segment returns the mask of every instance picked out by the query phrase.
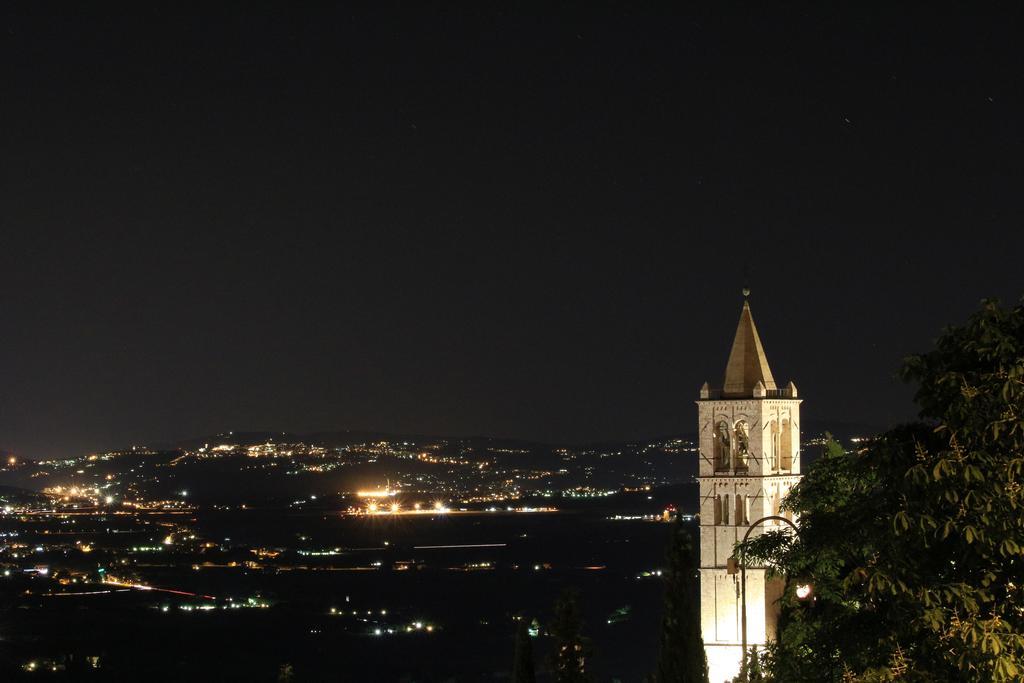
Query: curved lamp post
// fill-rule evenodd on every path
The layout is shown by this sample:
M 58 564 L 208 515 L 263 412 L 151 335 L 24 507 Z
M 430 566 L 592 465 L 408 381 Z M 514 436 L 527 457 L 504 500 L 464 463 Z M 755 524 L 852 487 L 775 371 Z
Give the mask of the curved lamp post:
M 776 515 L 770 515 L 757 520 L 749 525 L 741 543 L 740 550 L 741 600 L 742 657 L 746 658 L 747 646 L 747 622 L 746 599 L 746 589 L 745 572 L 746 568 L 745 551 L 745 544 L 752 530 L 757 526 L 768 521 L 777 521 L 786 523 L 793 531 L 797 535 L 798 530 L 795 524 L 790 520 L 784 517 Z M 734 566 L 732 571 L 728 573 L 735 573 Z

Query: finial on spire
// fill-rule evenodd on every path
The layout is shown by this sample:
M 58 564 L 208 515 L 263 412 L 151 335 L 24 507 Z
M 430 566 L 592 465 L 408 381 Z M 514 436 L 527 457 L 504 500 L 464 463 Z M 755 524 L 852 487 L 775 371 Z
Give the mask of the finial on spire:
M 742 293 L 744 297 L 745 298 L 750 297 L 749 296 L 751 292 L 749 287 L 745 286 L 744 286 L 742 290 Z

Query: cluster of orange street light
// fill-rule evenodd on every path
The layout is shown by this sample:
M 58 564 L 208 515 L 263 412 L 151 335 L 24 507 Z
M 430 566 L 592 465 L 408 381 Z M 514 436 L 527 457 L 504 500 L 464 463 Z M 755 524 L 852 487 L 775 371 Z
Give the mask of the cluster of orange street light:
M 387 503 L 378 502 L 377 498 L 372 498 L 365 506 L 364 508 L 356 510 L 354 514 L 379 515 L 392 515 L 441 514 L 445 514 L 451 511 L 442 501 L 435 501 L 432 506 L 426 508 L 420 503 L 414 503 L 411 508 L 403 508 L 400 502 L 394 501 Z M 359 492 L 360 497 L 370 497 L 368 496 L 363 496 L 363 492 Z M 388 495 L 393 496 L 393 492 Z

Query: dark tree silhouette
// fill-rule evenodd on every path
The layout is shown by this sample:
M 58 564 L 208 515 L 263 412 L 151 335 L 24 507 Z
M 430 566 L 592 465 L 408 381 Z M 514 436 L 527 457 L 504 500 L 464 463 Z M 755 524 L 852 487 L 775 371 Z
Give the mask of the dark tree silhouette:
M 576 589 L 569 588 L 559 597 L 555 604 L 555 614 L 549 630 L 555 641 L 555 649 L 552 660 L 556 683 L 588 683 L 590 679 L 586 672 L 586 659 L 590 652 L 589 641 L 582 635 L 583 621 L 580 611 L 579 594 Z
M 514 657 L 512 673 L 512 683 L 536 683 L 536 679 L 531 641 L 529 633 L 529 622 L 525 615 L 520 615 L 517 624 Z
M 662 625 L 659 654 L 655 676 L 656 683 L 707 683 L 708 677 L 706 658 L 701 635 L 699 604 L 699 572 L 691 533 L 678 515 L 672 527 L 672 535 L 667 554 L 667 568 Z

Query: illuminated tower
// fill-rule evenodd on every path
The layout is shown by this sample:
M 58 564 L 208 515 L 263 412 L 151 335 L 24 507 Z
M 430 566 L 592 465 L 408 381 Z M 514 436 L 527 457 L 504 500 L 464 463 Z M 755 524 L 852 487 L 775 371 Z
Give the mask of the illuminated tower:
M 779 502 L 800 478 L 799 403 L 794 383 L 778 389 L 772 375 L 748 303 L 744 302 L 721 389 L 711 389 L 706 382 L 701 389 L 698 403 L 699 435 L 701 624 L 709 668 L 709 683 L 729 681 L 739 672 L 742 654 L 742 628 L 740 575 L 727 573 L 727 561 L 752 522 L 766 516 L 779 514 Z M 768 640 L 775 637 L 782 582 L 778 579 L 766 581 L 764 568 L 748 567 L 746 574 L 747 647 L 762 648 Z M 779 527 L 779 522 L 767 522 L 753 529 L 751 537 Z

